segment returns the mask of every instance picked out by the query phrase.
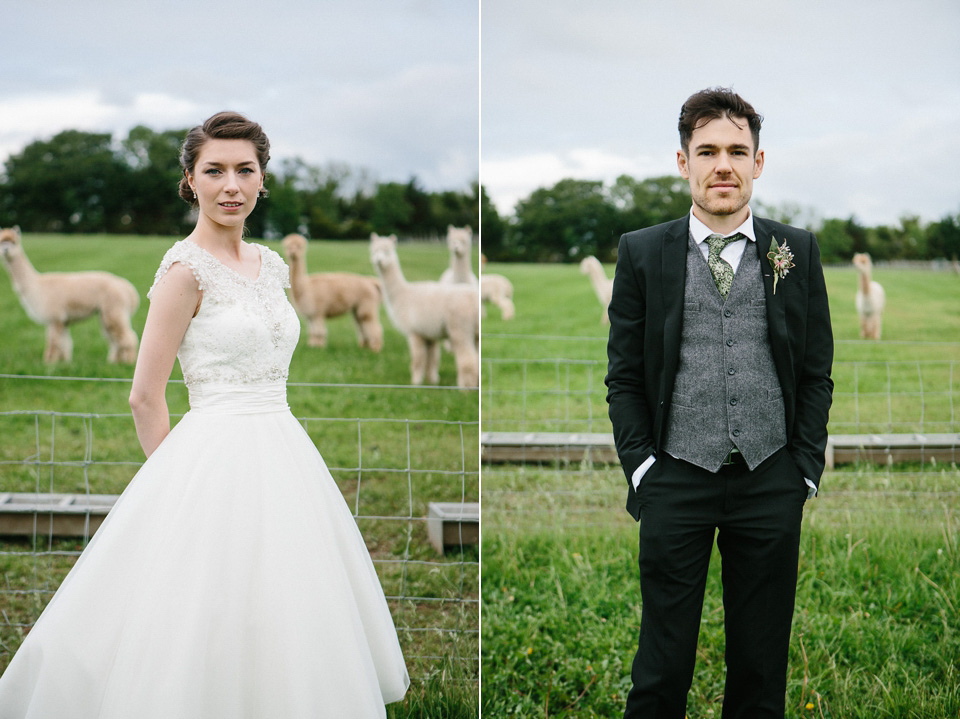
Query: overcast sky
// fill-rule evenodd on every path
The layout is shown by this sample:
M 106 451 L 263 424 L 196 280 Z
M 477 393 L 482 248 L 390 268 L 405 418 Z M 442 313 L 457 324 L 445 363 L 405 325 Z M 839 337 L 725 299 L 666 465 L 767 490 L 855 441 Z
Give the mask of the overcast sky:
M 299 156 L 312 163 L 340 162 L 369 171 L 375 179 L 405 181 L 415 174 L 427 189 L 465 189 L 481 172 L 487 191 L 505 214 L 532 191 L 567 177 L 612 180 L 621 173 L 641 177 L 676 173 L 676 118 L 682 101 L 695 90 L 714 85 L 733 86 L 766 117 L 761 137 L 767 167 L 755 186 L 755 198 L 770 204 L 794 203 L 822 217 L 855 216 L 866 224 L 895 223 L 902 214 L 917 214 L 929 221 L 960 212 L 960 145 L 953 138 L 960 121 L 960 4 L 954 0 L 807 1 L 755 0 L 649 2 L 645 0 L 482 0 L 482 13 L 476 0 L 236 0 L 226 3 L 168 0 L 152 3 L 123 0 L 0 0 L 4 37 L 0 63 L 0 162 L 29 143 L 68 128 L 111 132 L 119 139 L 137 123 L 159 130 L 189 127 L 222 108 L 237 109 L 265 125 L 277 158 Z M 477 157 L 482 102 L 482 164 Z M 477 78 L 482 23 L 482 81 Z
M 220 109 L 236 109 L 261 123 L 271 138 L 273 158 L 298 156 L 314 164 L 337 162 L 368 170 L 375 180 L 405 182 L 414 174 L 427 189 L 467 190 L 478 177 L 479 87 L 479 12 L 477 0 L 234 0 L 214 3 L 201 0 L 39 0 L 0 0 L 3 39 L 0 54 L 0 162 L 36 139 L 48 139 L 65 128 L 110 132 L 119 140 L 138 123 L 159 130 L 190 128 Z
M 620 173 L 640 177 L 676 174 L 677 119 L 682 102 L 695 91 L 715 85 L 732 86 L 765 117 L 760 139 L 767 165 L 754 187 L 754 198 L 772 204 L 796 203 L 822 217 L 855 217 L 867 224 L 895 224 L 902 214 L 915 214 L 932 221 L 960 211 L 960 30 L 960 3 L 955 0 L 786 1 L 781 0 L 675 1 L 482 0 L 482 181 L 501 212 L 511 212 L 516 200 L 566 177 L 613 181 Z

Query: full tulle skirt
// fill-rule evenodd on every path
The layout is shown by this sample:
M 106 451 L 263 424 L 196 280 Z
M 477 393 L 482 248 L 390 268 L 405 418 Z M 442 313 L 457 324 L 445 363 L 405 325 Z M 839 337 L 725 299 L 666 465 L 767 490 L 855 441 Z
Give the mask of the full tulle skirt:
M 192 406 L 130 483 L 25 640 L 0 681 L 0 719 L 178 719 L 356 718 L 385 717 L 384 704 L 402 699 L 409 681 L 393 622 L 370 557 L 351 513 L 312 441 L 287 408 L 280 389 L 267 387 L 265 392 L 214 391 L 190 396 Z

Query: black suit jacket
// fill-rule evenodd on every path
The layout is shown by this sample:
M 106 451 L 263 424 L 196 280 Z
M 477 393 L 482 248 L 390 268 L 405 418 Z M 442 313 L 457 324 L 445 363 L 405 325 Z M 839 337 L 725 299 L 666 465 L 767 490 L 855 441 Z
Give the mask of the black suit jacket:
M 638 466 L 662 446 L 680 349 L 690 216 L 621 236 L 612 297 L 609 309 L 610 329 L 608 347 L 607 398 L 616 446 L 628 484 L 627 510 L 638 520 L 639 501 L 630 479 Z M 756 251 L 760 255 L 765 292 L 770 344 L 784 398 L 788 450 L 803 476 L 818 484 L 824 467 L 828 415 L 832 400 L 833 337 L 818 244 L 810 232 L 754 216 L 756 243 L 749 242 L 745 251 Z M 767 256 L 773 236 L 779 245 L 786 242 L 794 255 L 794 267 L 773 288 L 773 273 Z

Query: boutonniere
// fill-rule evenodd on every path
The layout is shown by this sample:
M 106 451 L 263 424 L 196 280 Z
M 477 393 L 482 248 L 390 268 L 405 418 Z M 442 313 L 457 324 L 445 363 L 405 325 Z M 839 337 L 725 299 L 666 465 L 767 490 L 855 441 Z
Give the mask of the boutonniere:
M 775 294 L 777 282 L 788 274 L 790 269 L 795 266 L 793 262 L 794 255 L 784 240 L 783 245 L 778 245 L 775 236 L 771 238 L 770 250 L 767 255 L 773 271 L 773 293 Z

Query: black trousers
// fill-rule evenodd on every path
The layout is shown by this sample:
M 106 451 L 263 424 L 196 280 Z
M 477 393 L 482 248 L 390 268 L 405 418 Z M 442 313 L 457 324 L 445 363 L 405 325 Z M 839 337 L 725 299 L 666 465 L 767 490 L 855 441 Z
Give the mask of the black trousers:
M 721 556 L 727 668 L 722 719 L 784 719 L 787 660 L 796 589 L 800 527 L 807 486 L 785 448 L 781 449 L 751 472 L 742 463 L 723 467 L 715 474 L 662 453 L 639 484 L 641 506 L 639 552 L 642 610 L 638 650 L 632 668 L 633 685 L 627 700 L 625 719 L 683 719 L 693 675 L 707 573 L 715 535 Z

